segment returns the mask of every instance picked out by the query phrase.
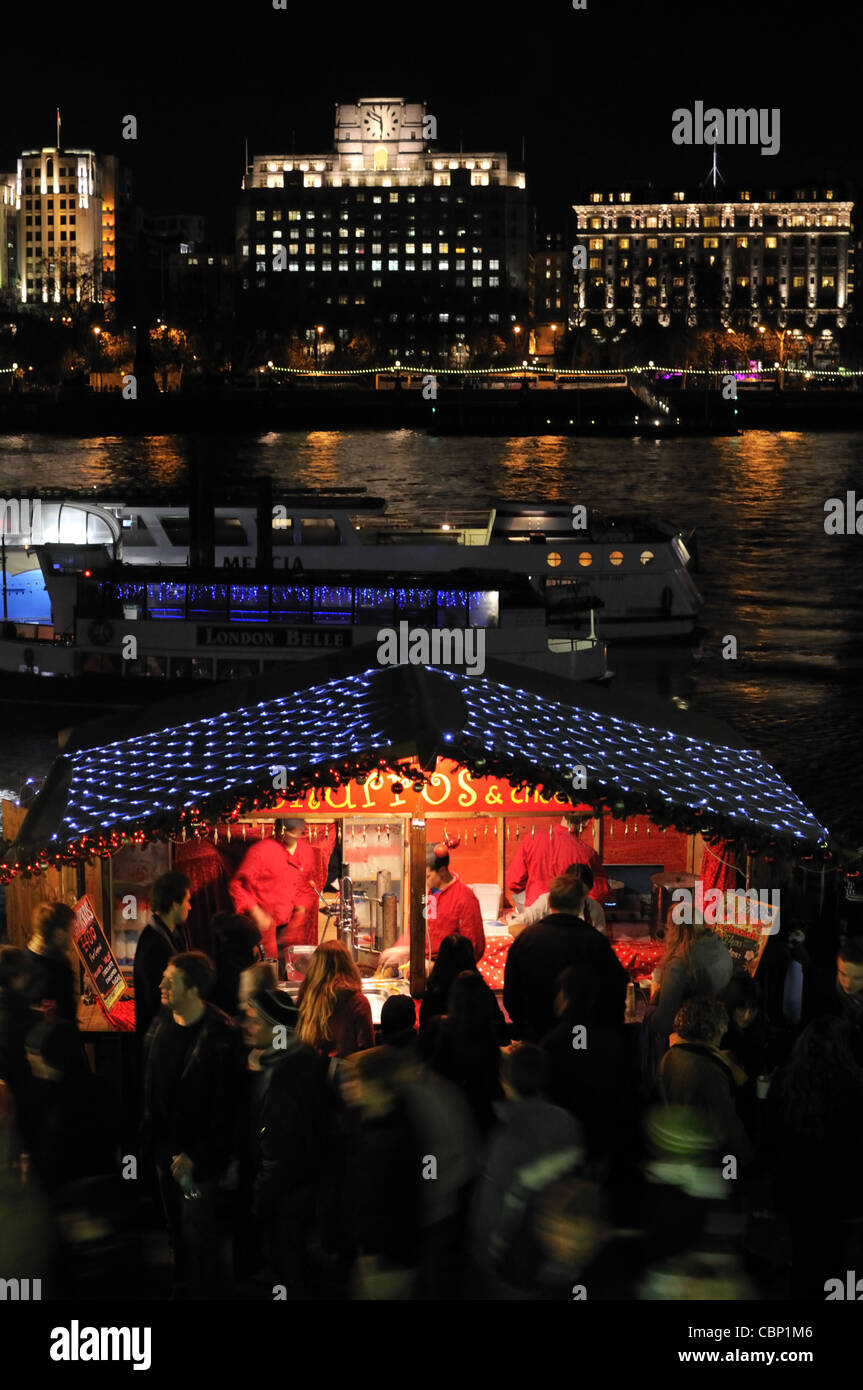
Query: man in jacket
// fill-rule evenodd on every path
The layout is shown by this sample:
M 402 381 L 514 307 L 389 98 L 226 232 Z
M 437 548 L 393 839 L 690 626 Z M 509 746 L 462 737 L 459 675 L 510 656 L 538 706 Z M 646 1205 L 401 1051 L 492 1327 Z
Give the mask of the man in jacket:
M 608 941 L 580 916 L 586 894 L 585 885 L 576 879 L 564 876 L 553 879 L 550 889 L 550 915 L 538 923 L 524 929 L 511 945 L 507 958 L 504 979 L 504 1004 L 520 1040 L 538 1043 L 556 1024 L 554 1005 L 559 977 L 568 968 L 589 965 L 597 972 L 598 982 L 595 1016 L 597 1023 L 613 1026 L 623 1023 L 628 977 Z
M 657 1075 L 658 1092 L 664 1104 L 688 1108 L 699 1111 L 719 1142 L 722 1153 L 736 1157 L 741 1167 L 753 1161 L 754 1151 L 736 1109 L 736 1086 L 731 1065 L 718 1049 L 728 1026 L 728 1013 L 721 1002 L 706 996 L 696 996 L 686 1002 L 674 1018 L 677 1033 L 672 1035 L 671 1046 L 662 1058 Z
M 186 925 L 191 905 L 190 879 L 178 871 L 170 871 L 159 877 L 153 887 L 153 915 L 142 931 L 135 951 L 133 973 L 135 1004 L 136 1033 L 140 1039 L 144 1038 L 160 1006 L 160 988 L 167 964 L 173 955 L 190 950 L 189 932 Z
M 145 1042 L 144 1110 L 145 1134 L 152 1148 L 174 1259 L 175 1296 L 199 1297 L 217 1285 L 216 1201 L 219 1183 L 238 1147 L 245 1079 L 245 1056 L 241 1034 L 228 1017 L 205 1001 L 215 978 L 213 963 L 201 952 L 186 952 L 172 957 L 165 970 L 160 991 L 164 1008 L 153 1021 Z
M 289 997 L 273 989 L 250 996 L 242 1028 L 245 1041 L 249 1047 L 250 1117 L 249 1181 L 252 1213 L 262 1253 L 288 1298 L 304 1297 L 308 1279 L 308 1240 L 315 1213 L 316 1200 L 333 1105 L 327 1083 L 327 1060 L 295 1038 L 297 1011 Z
M 525 890 L 525 907 L 529 907 L 543 893 L 548 891 L 552 879 L 566 873 L 567 868 L 572 862 L 585 863 L 591 870 L 593 881 L 589 896 L 601 903 L 608 896 L 609 886 L 596 852 L 581 837 L 582 831 L 592 817 L 566 814 L 549 836 L 543 829 L 534 836 L 523 836 L 506 877 L 506 890 L 511 895 Z
M 276 837 L 259 840 L 250 847 L 229 887 L 235 911 L 250 916 L 261 933 L 263 949 L 267 959 L 279 960 L 279 977 L 285 978 L 285 946 L 301 944 L 317 946 L 318 942 L 317 917 L 319 868 L 316 856 L 308 840 L 306 822 L 298 817 L 276 821 Z

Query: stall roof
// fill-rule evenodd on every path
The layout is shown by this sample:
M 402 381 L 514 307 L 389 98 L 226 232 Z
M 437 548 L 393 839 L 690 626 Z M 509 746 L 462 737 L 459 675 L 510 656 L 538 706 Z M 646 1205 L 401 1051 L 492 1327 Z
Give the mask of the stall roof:
M 206 816 L 208 800 L 272 791 L 275 768 L 286 768 L 288 783 L 339 764 L 342 772 L 375 756 L 391 761 L 416 753 L 423 768 L 432 768 L 436 757 L 452 758 L 478 772 L 571 792 L 574 768 L 584 766 L 588 781 L 585 800 L 615 802 L 619 811 L 663 816 L 682 827 L 728 838 L 781 839 L 804 849 L 826 839 L 827 832 L 772 767 L 724 724 L 672 708 L 491 661 L 482 677 L 420 667 L 370 668 L 368 650 L 330 655 L 287 673 L 219 686 L 98 721 L 74 730 L 23 824 L 6 862 L 18 868 L 102 837 L 174 824 L 181 810 L 195 806 Z

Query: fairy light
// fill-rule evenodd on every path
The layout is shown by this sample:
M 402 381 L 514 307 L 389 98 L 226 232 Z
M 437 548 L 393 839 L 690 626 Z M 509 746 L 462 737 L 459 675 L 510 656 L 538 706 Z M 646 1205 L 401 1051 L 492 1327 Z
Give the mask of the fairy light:
M 248 811 L 297 800 L 313 789 L 332 788 L 389 768 L 408 784 L 427 782 L 429 773 L 391 758 L 388 719 L 393 707 L 379 667 L 360 674 L 334 679 L 320 685 L 61 757 L 70 772 L 64 819 L 50 842 L 31 851 L 30 862 L 0 867 L 1 879 L 116 851 L 123 843 L 210 834 L 214 821 L 235 820 Z M 621 818 L 646 813 L 656 822 L 714 838 L 796 842 L 801 849 L 824 844 L 829 834 L 771 766 L 755 750 L 740 750 L 555 700 L 485 678 L 437 671 L 456 685 L 469 713 L 461 731 L 440 730 L 439 751 L 479 777 L 498 775 L 517 788 L 542 788 L 572 797 L 572 768 L 579 764 L 589 770 L 584 802 Z M 274 787 L 275 771 L 284 769 L 284 786 Z M 462 590 L 445 594 L 452 602 L 468 597 Z

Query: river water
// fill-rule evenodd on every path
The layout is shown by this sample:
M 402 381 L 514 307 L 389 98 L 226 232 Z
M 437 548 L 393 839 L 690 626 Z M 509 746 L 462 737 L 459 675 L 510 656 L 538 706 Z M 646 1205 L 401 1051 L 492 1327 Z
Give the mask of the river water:
M 460 508 L 483 506 L 490 497 L 557 500 L 617 511 L 650 511 L 698 531 L 700 569 L 695 578 L 706 600 L 701 660 L 692 663 L 680 652 L 671 661 L 662 650 L 637 656 L 610 648 L 615 685 L 655 691 L 732 723 L 776 766 L 829 830 L 863 844 L 863 729 L 863 536 L 828 536 L 824 529 L 824 502 L 856 487 L 862 498 L 861 434 L 748 432 L 737 437 L 659 441 L 562 438 L 436 438 L 419 431 L 286 432 L 214 442 L 209 468 L 227 477 L 267 476 L 287 488 L 359 488 L 388 499 L 392 515 L 431 522 L 457 518 Z M 0 438 L 0 494 L 14 487 L 92 487 L 95 499 L 130 488 L 184 486 L 190 445 L 182 436 L 76 439 L 28 435 Z M 0 740 L 0 785 L 17 786 L 21 774 L 42 775 L 53 757 L 52 733 L 71 718 L 16 708 Z M 737 638 L 737 660 L 721 657 L 726 635 Z

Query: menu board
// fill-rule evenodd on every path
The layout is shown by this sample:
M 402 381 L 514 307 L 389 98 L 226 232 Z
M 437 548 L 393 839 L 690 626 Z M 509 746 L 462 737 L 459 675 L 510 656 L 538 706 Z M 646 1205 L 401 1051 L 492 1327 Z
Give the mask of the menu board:
M 89 897 L 85 895 L 75 905 L 75 925 L 73 935 L 75 946 L 92 983 L 105 1007 L 109 1011 L 125 992 L 126 987 L 119 966 L 94 909 Z

